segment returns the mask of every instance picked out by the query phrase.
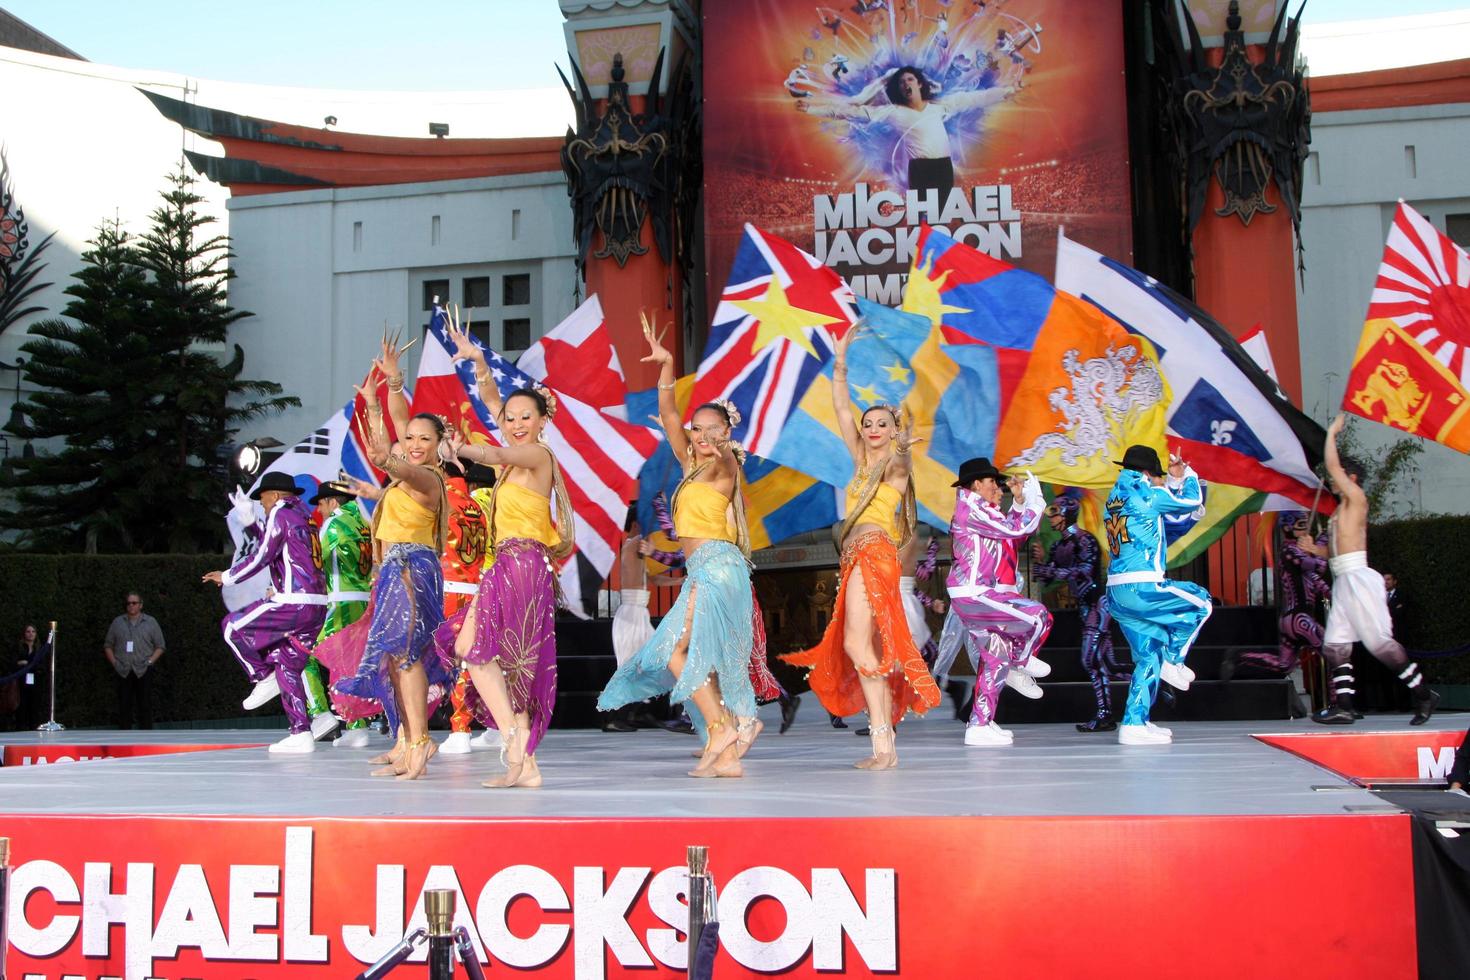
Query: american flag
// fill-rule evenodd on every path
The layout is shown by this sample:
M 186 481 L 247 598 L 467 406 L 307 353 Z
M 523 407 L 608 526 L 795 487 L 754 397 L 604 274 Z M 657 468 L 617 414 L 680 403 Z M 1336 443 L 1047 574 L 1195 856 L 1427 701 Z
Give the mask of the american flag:
M 540 381 L 557 394 L 558 408 L 554 421 L 545 428 L 545 438 L 560 466 L 576 520 L 576 553 L 560 572 L 561 586 L 570 610 L 583 613 L 610 571 L 622 537 L 628 502 L 635 488 L 638 470 L 657 446 L 657 438 L 649 429 L 613 418 L 563 391 L 556 377 Z M 504 444 L 487 406 L 479 399 L 472 366 L 468 362 L 452 363 L 444 310 L 435 306 L 421 359 L 413 408 L 443 414 L 466 436 L 479 432 L 498 445 Z M 486 347 L 487 365 L 503 399 L 516 389 L 535 385 L 537 380 Z
M 774 446 L 786 421 L 833 352 L 835 341 L 856 319 L 854 294 L 840 276 L 798 247 L 747 224 L 727 285 L 720 300 L 690 402 L 691 409 L 718 399 L 731 399 L 743 418 L 732 434 L 753 454 L 766 456 Z
M 1470 335 L 1470 256 L 1412 208 L 1400 202 L 1387 238 L 1386 247 L 1365 320 L 1391 319 L 1460 380 L 1462 387 L 1470 388 L 1470 359 L 1465 355 Z

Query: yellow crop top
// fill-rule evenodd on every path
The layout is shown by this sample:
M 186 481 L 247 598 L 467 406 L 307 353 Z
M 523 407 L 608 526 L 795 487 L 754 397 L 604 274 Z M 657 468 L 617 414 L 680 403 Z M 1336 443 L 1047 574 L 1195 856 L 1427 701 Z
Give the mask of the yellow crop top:
M 737 538 L 737 529 L 728 514 L 732 501 L 710 483 L 692 481 L 685 484 L 676 497 L 674 508 L 675 533 L 682 539 L 702 539 L 735 542 Z
M 401 485 L 391 486 L 378 505 L 383 511 L 378 519 L 375 536 L 378 540 L 390 543 L 415 543 L 434 548 L 437 517 L 434 511 L 415 500 Z
M 852 528 L 862 524 L 876 525 L 897 542 L 901 536 L 897 524 L 897 510 L 902 501 L 902 495 L 887 482 L 879 484 L 872 498 L 865 509 L 851 523 Z M 856 506 L 860 498 L 858 494 L 849 489 L 846 495 L 847 504 L 849 511 Z
M 537 540 L 549 549 L 561 544 L 561 536 L 552 523 L 549 499 L 533 490 L 513 483 L 504 482 L 498 485 L 493 519 L 495 543 L 514 538 Z

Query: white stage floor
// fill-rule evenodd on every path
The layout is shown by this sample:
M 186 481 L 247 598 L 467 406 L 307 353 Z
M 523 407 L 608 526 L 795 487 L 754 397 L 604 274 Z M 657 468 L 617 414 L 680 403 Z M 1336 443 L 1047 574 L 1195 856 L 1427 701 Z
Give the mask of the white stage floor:
M 900 729 L 901 769 L 873 774 L 850 768 L 866 752 L 867 740 L 830 727 L 814 704 L 805 704 L 794 728 L 781 737 L 773 709 L 765 709 L 766 731 L 747 758 L 743 780 L 688 779 L 696 738 L 659 731 L 613 734 L 580 730 L 552 730 L 537 753 L 546 784 L 537 790 L 488 790 L 478 784 L 500 771 L 496 751 L 436 757 L 426 778 L 415 783 L 371 778 L 367 758 L 388 746 L 375 734 L 371 750 L 334 749 L 326 743 L 310 756 L 270 757 L 263 747 L 113 759 L 84 763 L 0 768 L 0 811 L 16 814 L 163 814 L 531 818 L 622 817 L 1046 816 L 1328 814 L 1386 811 L 1383 802 L 1318 767 L 1253 739 L 1252 734 L 1325 730 L 1308 722 L 1194 722 L 1174 725 L 1175 743 L 1165 747 L 1120 747 L 1112 734 L 1079 735 L 1070 725 L 1015 726 L 1016 745 L 1003 749 L 966 748 L 961 723 L 948 718 L 910 719 Z M 269 742 L 284 733 L 265 730 L 160 730 L 141 732 L 81 730 L 43 736 L 32 733 L 0 735 L 0 743 L 111 744 L 123 743 L 224 744 Z M 1407 716 L 1371 717 L 1346 731 L 1408 731 Z M 1441 714 L 1428 729 L 1464 729 L 1465 715 Z

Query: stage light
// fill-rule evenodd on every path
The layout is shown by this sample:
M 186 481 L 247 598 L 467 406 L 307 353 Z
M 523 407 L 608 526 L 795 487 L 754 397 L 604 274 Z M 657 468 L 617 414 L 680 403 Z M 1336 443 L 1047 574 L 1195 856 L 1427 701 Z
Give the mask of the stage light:
M 449 124 L 445 123 L 440 123 L 430 122 L 429 127 L 430 135 L 440 138 L 448 137 L 449 133 Z
M 262 457 L 259 447 L 252 443 L 240 447 L 235 456 L 234 464 L 238 471 L 247 476 L 253 476 L 260 468 Z
M 338 121 L 337 117 L 334 115 L 329 115 L 324 118 L 324 125 L 328 127 L 337 125 Z

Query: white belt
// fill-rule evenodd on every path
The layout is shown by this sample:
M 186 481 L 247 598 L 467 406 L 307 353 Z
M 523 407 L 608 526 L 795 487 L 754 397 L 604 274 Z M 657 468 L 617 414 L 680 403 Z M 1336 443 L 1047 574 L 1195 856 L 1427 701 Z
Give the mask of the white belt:
M 268 597 L 271 602 L 282 605 L 328 605 L 328 596 L 324 594 L 291 593 L 287 592 L 275 592 Z
M 1016 585 L 1005 583 L 997 583 L 990 585 L 970 585 L 946 588 L 949 596 L 953 598 L 967 598 L 976 596 L 986 592 L 994 592 L 1014 594 L 1020 592 Z
M 475 595 L 478 591 L 478 583 L 463 582 L 457 581 L 445 581 L 443 590 L 446 594 L 467 595 Z
M 1161 572 L 1144 570 L 1146 571 L 1125 572 L 1108 575 L 1106 585 L 1110 587 L 1117 585 L 1151 583 L 1162 583 L 1165 579 Z
M 334 604 L 350 602 L 366 602 L 370 601 L 371 597 L 370 593 L 357 591 L 330 591 L 327 597 L 329 604 Z

